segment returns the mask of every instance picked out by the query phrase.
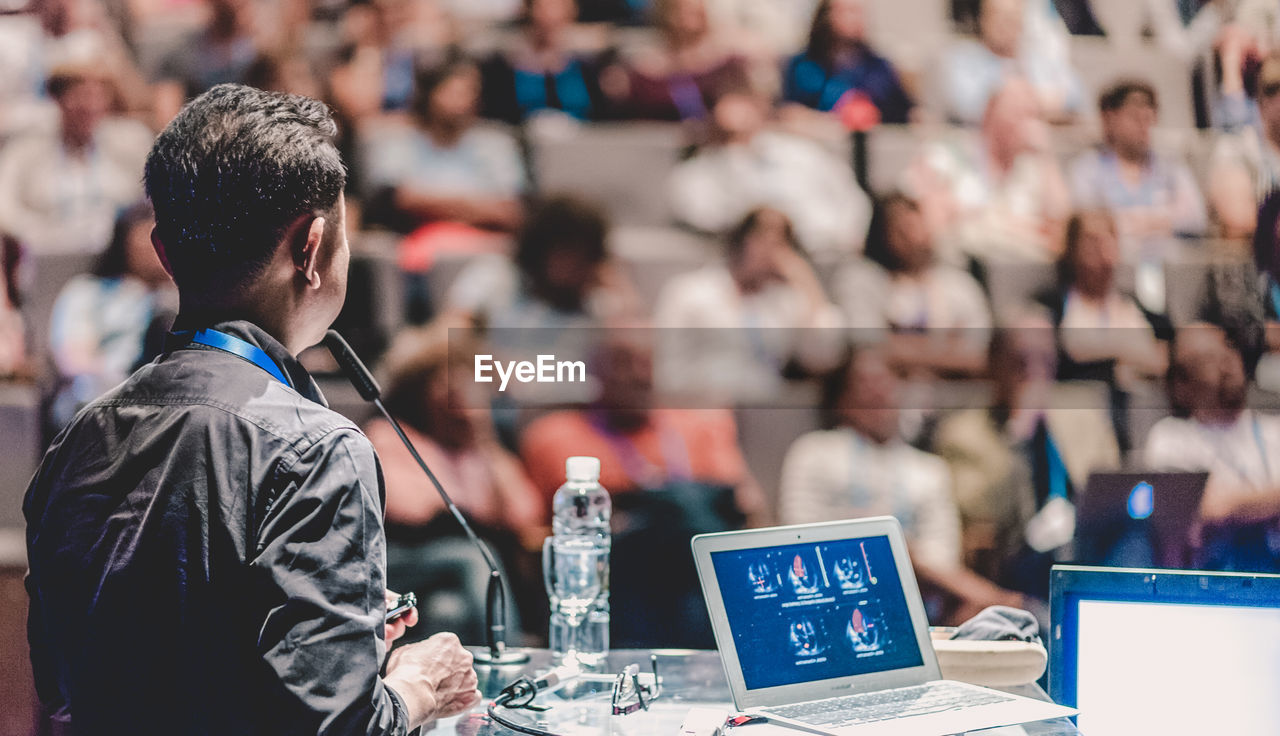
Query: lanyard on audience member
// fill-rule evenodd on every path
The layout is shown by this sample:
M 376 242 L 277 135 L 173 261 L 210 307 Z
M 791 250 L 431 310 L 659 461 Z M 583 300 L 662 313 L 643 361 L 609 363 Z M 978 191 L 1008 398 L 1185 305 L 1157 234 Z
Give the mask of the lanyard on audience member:
M 235 355 L 259 367 L 285 386 L 293 387 L 285 374 L 278 364 L 260 348 L 239 338 L 214 329 L 201 329 L 193 331 L 173 332 L 174 337 L 188 341 L 184 348 L 188 348 L 192 345 L 202 345 Z
M 663 467 L 659 467 L 645 458 L 631 438 L 616 432 L 609 427 L 602 413 L 597 411 L 591 413 L 591 423 L 610 444 L 624 472 L 638 487 L 650 489 L 661 487 L 670 481 L 689 481 L 693 479 L 691 463 L 687 448 L 683 439 L 671 426 L 651 414 L 650 421 L 658 435 Z
M 1061 498 L 1068 501 L 1068 491 L 1069 475 L 1065 463 L 1049 430 L 1047 423 L 1044 427 L 1045 448 L 1047 463 L 1047 471 L 1049 488 L 1048 499 Z
M 874 448 L 853 429 L 849 428 L 852 450 L 850 458 L 850 471 L 848 490 L 851 502 L 862 506 L 854 511 L 869 513 L 880 513 L 874 506 L 878 499 L 871 498 L 873 490 L 866 481 L 871 474 L 865 466 L 860 467 L 860 460 L 868 459 Z M 907 495 L 908 491 L 903 482 L 906 470 L 895 463 L 892 473 L 893 480 L 888 499 L 892 509 L 892 515 L 906 528 L 910 529 L 915 524 L 915 516 Z M 884 477 L 885 473 L 880 473 L 880 478 Z

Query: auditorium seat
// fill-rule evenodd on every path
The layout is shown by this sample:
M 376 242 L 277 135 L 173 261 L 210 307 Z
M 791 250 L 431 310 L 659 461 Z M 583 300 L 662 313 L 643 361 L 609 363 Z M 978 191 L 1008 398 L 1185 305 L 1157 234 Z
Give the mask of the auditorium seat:
M 22 311 L 30 337 L 28 349 L 33 364 L 43 370 L 46 366 L 49 352 L 50 322 L 53 306 L 63 287 L 74 276 L 90 272 L 99 256 L 91 254 L 69 253 L 65 254 L 35 254 L 30 256 L 29 267 L 30 278 L 27 288 L 23 289 L 24 301 Z
M 791 444 L 802 435 L 821 428 L 822 419 L 819 404 L 817 387 L 807 384 L 797 384 L 780 393 L 771 406 L 756 404 L 738 407 L 735 411 L 740 446 L 750 471 L 764 493 L 771 513 L 776 513 L 778 502 L 782 463 Z
M 681 229 L 664 227 L 622 226 L 614 229 L 610 236 L 611 249 L 636 290 L 641 303 L 647 309 L 652 309 L 664 287 L 672 278 L 720 260 L 721 247 L 716 240 Z
M 21 501 L 26 488 L 37 466 L 41 451 L 41 431 L 39 393 L 35 385 L 13 382 L 0 382 L 0 445 L 3 449 L 4 460 L 0 464 L 0 528 L 25 526 L 21 511 Z
M 903 173 L 916 157 L 922 142 L 920 134 L 915 128 L 905 125 L 880 125 L 868 135 L 867 150 L 867 159 L 868 182 L 873 194 L 882 195 L 900 188 Z
M 668 205 L 666 182 L 685 145 L 682 127 L 673 123 L 602 123 L 577 126 L 573 128 L 530 126 L 529 140 L 532 169 L 537 189 L 544 194 L 567 193 L 587 197 L 601 203 L 617 224 L 644 225 L 666 225 L 671 219 Z
M 1192 90 L 1192 76 L 1190 66 L 1152 44 L 1118 44 L 1101 37 L 1073 36 L 1071 40 L 1071 62 L 1080 75 L 1087 97 L 1087 116 L 1093 118 L 1097 116 L 1096 100 L 1099 93 L 1121 79 L 1131 78 L 1147 81 L 1155 88 L 1159 101 L 1159 120 L 1162 127 L 1194 129 L 1195 123 Z

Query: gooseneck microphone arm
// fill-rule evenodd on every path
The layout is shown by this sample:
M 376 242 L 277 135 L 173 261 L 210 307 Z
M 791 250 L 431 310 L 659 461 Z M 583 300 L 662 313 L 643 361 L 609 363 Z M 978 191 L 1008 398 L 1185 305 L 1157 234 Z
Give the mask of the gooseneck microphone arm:
M 475 655 L 476 662 L 483 664 L 516 664 L 528 661 L 528 653 L 506 650 L 506 590 L 501 571 L 491 550 L 478 536 L 462 512 L 455 504 L 436 476 L 423 459 L 396 419 L 387 409 L 381 399 L 381 389 L 371 373 L 340 334 L 334 330 L 328 330 L 323 342 L 361 397 L 373 404 L 390 424 L 413 458 L 429 479 L 446 507 L 459 524 L 472 544 L 478 549 L 490 571 L 486 601 L 487 652 Z

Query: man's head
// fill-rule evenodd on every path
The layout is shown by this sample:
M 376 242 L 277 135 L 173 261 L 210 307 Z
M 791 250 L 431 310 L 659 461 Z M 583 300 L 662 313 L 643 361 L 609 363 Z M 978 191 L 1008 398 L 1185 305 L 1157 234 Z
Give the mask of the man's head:
M 1158 105 L 1156 92 L 1150 84 L 1136 79 L 1117 83 L 1102 93 L 1099 102 L 1104 141 L 1123 158 L 1131 160 L 1145 159 L 1151 151 L 1151 134 L 1157 120 Z
M 606 414 L 611 425 L 617 429 L 634 429 L 645 425 L 653 408 L 654 388 L 653 330 L 640 321 L 623 324 L 611 324 L 608 329 L 602 331 L 602 342 L 593 350 L 592 367 L 600 382 L 600 407 Z
M 1046 408 L 1049 391 L 1055 379 L 1057 368 L 1057 348 L 1053 325 L 1048 318 L 1040 314 L 1030 313 L 1021 316 L 993 333 L 989 349 L 989 365 L 995 388 L 994 404 L 1006 412 L 1040 410 Z
M 878 444 L 886 444 L 900 437 L 899 380 L 882 349 L 874 346 L 857 347 L 849 359 L 828 381 L 823 404 L 832 412 L 835 423 L 849 427 Z
M 1271 53 L 1262 63 L 1257 77 L 1257 100 L 1259 112 L 1265 134 L 1273 142 L 1280 141 L 1280 51 Z
M 877 202 L 868 231 L 865 256 L 891 272 L 918 272 L 932 264 L 935 257 L 935 250 L 928 224 L 916 200 L 898 191 L 887 195 Z
M 1016 57 L 1020 51 L 1023 23 L 1023 0 L 982 0 L 979 13 L 979 29 L 983 43 L 996 55 L 1008 58 Z
M 783 280 L 779 269 L 780 251 L 800 252 L 801 248 L 790 219 L 783 212 L 767 207 L 760 207 L 749 212 L 727 235 L 727 254 L 730 273 L 743 293 L 757 292 L 772 283 Z
M 533 294 L 559 310 L 572 312 L 583 311 L 588 294 L 599 282 L 600 270 L 608 258 L 607 238 L 609 229 L 607 217 L 599 207 L 584 200 L 568 196 L 559 196 L 547 200 L 534 207 L 517 240 L 515 259 Z
M 1114 217 L 1104 209 L 1075 213 L 1068 222 L 1065 235 L 1065 246 L 1058 263 L 1059 278 L 1062 286 L 1074 289 L 1090 297 L 1099 298 L 1106 296 L 1113 288 L 1120 255 L 1117 228 Z
M 189 103 L 159 135 L 146 161 L 145 186 L 157 216 L 153 239 L 181 294 L 184 313 L 257 315 L 264 310 L 286 310 L 275 318 L 305 329 L 295 337 L 318 341 L 339 311 L 345 295 L 348 252 L 343 226 L 342 190 L 347 177 L 332 139 L 337 130 L 326 106 L 309 98 L 266 92 L 239 85 L 219 85 Z
M 982 126 L 983 138 L 989 148 L 998 155 L 1002 152 L 1008 153 L 1001 158 L 1010 158 L 1024 152 L 1042 149 L 1047 144 L 1048 130 L 1035 90 L 1029 82 L 1020 77 L 1012 77 L 993 93 L 986 106 Z
M 765 127 L 769 113 L 769 103 L 766 98 L 750 89 L 749 85 L 745 84 L 734 85 L 720 93 L 711 106 L 711 120 L 715 138 L 724 143 L 748 144 Z
M 1248 382 L 1241 354 L 1221 328 L 1207 323 L 1200 323 L 1181 328 L 1176 332 L 1172 347 L 1168 383 L 1172 407 L 1177 414 L 1208 422 L 1233 421 L 1246 406 Z
M 479 109 L 481 79 L 479 70 L 474 63 L 460 57 L 448 59 L 433 67 L 422 70 L 417 74 L 413 113 L 418 122 L 426 126 L 454 132 L 462 132 L 475 121 Z
M 64 142 L 72 148 L 82 148 L 90 144 L 99 125 L 110 111 L 114 92 L 110 78 L 100 70 L 81 64 L 72 66 L 58 67 L 53 70 L 46 84 L 47 90 L 59 108 L 61 129 Z

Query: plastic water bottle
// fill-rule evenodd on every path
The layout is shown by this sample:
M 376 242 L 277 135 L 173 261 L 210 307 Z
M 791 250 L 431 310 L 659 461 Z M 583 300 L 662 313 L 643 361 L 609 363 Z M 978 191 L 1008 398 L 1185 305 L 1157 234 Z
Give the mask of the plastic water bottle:
M 567 482 L 557 490 L 553 500 L 552 538 L 548 544 L 554 548 L 549 556 L 544 549 L 544 573 L 552 603 L 549 645 L 557 662 L 573 659 L 582 667 L 591 668 L 602 664 L 609 650 L 609 554 L 611 542 L 610 522 L 612 507 L 609 493 L 599 484 L 600 462 L 596 457 L 576 456 L 566 460 Z

